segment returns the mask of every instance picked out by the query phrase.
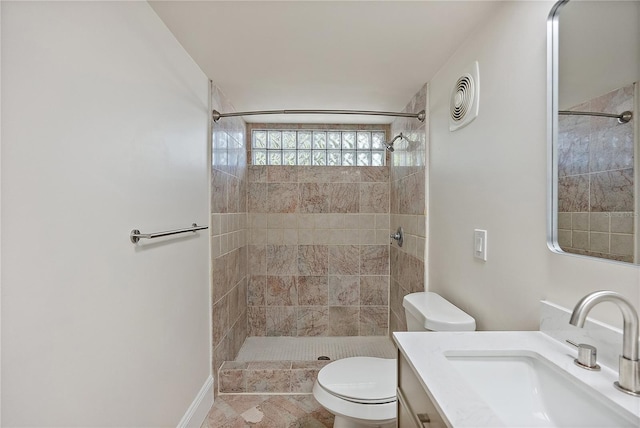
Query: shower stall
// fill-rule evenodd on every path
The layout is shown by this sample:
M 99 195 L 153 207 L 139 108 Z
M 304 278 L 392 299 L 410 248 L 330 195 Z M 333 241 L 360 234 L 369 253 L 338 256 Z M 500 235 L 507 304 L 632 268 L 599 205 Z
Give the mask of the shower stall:
M 310 393 L 316 373 L 328 360 L 360 355 L 395 358 L 395 350 L 389 337 L 391 332 L 406 329 L 401 301 L 406 293 L 424 290 L 426 125 L 420 119 L 425 117 L 426 84 L 391 125 L 294 125 L 246 123 L 239 117 L 253 112 L 234 113 L 230 105 L 218 88 L 212 86 L 212 108 L 219 119 L 212 123 L 211 184 L 212 325 L 213 369 L 217 393 Z M 284 149 L 274 163 L 259 153 L 255 138 L 273 138 L 273 144 L 282 149 L 288 137 L 297 133 L 302 137 L 328 142 L 330 138 L 354 139 L 355 144 L 366 144 L 382 135 L 381 155 L 374 150 L 368 157 L 354 158 L 354 164 L 366 161 L 366 166 L 289 165 Z M 406 243 L 402 248 L 390 243 L 390 231 L 404 226 Z M 389 135 L 403 135 L 389 143 Z M 327 163 L 331 154 L 328 150 L 323 160 Z

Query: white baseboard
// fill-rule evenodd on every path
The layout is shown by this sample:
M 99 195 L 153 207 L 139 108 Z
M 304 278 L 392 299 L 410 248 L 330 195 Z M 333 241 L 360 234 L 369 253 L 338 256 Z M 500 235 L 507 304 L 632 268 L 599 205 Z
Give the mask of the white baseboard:
M 213 377 L 210 375 L 192 403 L 177 426 L 177 428 L 200 428 L 208 414 L 214 402 L 213 389 Z

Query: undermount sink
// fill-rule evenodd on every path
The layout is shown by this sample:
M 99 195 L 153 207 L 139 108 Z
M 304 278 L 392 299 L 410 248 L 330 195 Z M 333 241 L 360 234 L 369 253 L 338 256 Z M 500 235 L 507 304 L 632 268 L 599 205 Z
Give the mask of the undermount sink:
M 638 420 L 635 416 L 581 383 L 538 354 L 528 351 L 504 353 L 490 353 L 479 351 L 445 352 L 447 359 L 463 377 L 469 387 L 475 391 L 508 427 L 638 427 Z

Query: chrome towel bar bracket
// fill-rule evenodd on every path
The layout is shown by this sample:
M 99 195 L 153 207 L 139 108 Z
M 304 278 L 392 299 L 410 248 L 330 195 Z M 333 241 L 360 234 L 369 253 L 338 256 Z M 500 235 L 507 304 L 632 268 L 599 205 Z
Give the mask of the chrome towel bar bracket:
M 145 234 L 141 233 L 138 229 L 133 229 L 130 234 L 130 238 L 131 242 L 135 244 L 141 239 L 151 239 L 178 234 L 190 232 L 195 232 L 201 230 L 208 229 L 208 226 L 199 226 L 194 222 L 191 227 L 186 228 L 167 231 Z

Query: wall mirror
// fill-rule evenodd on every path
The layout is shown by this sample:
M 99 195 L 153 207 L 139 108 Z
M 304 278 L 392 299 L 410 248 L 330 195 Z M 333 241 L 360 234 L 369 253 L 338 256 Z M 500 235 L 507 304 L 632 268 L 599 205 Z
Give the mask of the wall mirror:
M 549 180 L 550 194 L 548 222 L 548 243 L 553 251 L 630 263 L 640 263 L 640 196 L 640 162 L 638 112 L 640 88 L 640 1 L 594 1 L 560 0 L 552 9 L 548 23 L 549 57 Z

